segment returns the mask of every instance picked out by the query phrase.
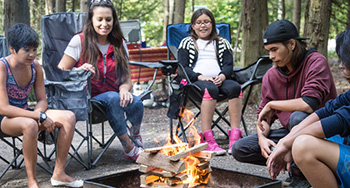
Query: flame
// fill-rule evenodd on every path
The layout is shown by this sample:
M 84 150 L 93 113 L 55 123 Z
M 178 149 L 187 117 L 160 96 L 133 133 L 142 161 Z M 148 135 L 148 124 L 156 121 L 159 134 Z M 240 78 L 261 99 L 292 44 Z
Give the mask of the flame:
M 191 145 L 194 146 L 200 144 L 200 137 L 197 132 L 197 130 L 194 125 L 193 127 L 192 125 L 195 121 L 198 118 L 192 118 L 194 114 L 192 111 L 185 109 L 183 114 L 182 115 L 183 119 L 189 124 L 190 122 L 188 140 L 190 144 L 186 144 L 182 142 L 180 138 L 175 134 L 176 135 L 173 135 L 174 144 L 180 145 L 178 146 L 180 147 L 175 147 L 165 148 L 160 151 L 163 155 L 171 156 L 183 151 L 190 149 Z M 202 183 L 207 182 L 208 178 L 209 178 L 207 169 L 203 170 L 199 169 L 197 166 L 200 162 L 198 158 L 197 158 L 190 155 L 182 159 L 184 160 L 186 165 L 186 169 L 182 172 L 180 173 L 187 173 L 188 177 L 188 178 L 182 181 L 181 183 L 189 184 L 189 187 L 194 187 Z M 167 138 L 167 143 L 163 146 L 173 145 L 170 138 Z M 162 182 L 166 180 L 168 178 L 162 178 Z

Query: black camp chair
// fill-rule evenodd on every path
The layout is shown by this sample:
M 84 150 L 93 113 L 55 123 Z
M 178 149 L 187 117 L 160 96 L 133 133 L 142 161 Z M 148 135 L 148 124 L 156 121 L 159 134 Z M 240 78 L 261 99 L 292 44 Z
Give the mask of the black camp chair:
M 54 13 L 56 14 L 46 15 L 42 17 L 42 24 L 41 22 L 43 45 L 43 58 L 42 58 L 44 69 L 47 77 L 47 85 L 51 85 L 47 92 L 48 94 L 52 88 L 58 90 L 63 89 L 59 92 L 67 92 L 68 90 L 75 91 L 75 87 L 70 87 L 66 88 L 66 83 L 79 81 L 75 78 L 83 77 L 79 74 L 85 75 L 87 73 L 72 71 L 63 71 L 58 69 L 57 66 L 64 53 L 64 51 L 70 40 L 74 35 L 82 31 L 83 26 L 86 15 L 85 13 Z M 59 94 L 53 92 L 52 98 L 53 98 L 67 105 L 51 106 L 54 108 L 63 109 L 67 109 L 66 106 L 70 104 L 72 108 L 75 107 L 80 109 L 73 110 L 78 120 L 86 122 L 86 134 L 82 134 L 79 130 L 75 130 L 82 138 L 81 142 L 74 150 L 74 154 L 78 154 L 77 151 L 85 142 L 87 146 L 88 160 L 87 164 L 88 168 L 94 167 L 96 164 L 107 150 L 117 135 L 115 133 L 106 139 L 104 123 L 107 119 L 105 113 L 105 108 L 99 101 L 95 100 L 88 95 L 86 91 L 82 91 L 85 96 L 81 99 L 86 99 L 87 103 L 86 102 L 87 107 L 84 107 L 85 103 L 72 103 L 69 101 L 76 97 L 68 97 L 66 102 Z M 135 25 L 137 25 L 138 21 L 132 20 L 130 22 L 126 21 L 120 21 L 122 29 L 123 33 L 130 42 L 137 39 L 137 35 L 140 36 L 140 28 L 131 28 Z M 153 81 L 148 87 L 146 91 L 139 95 L 139 97 L 142 101 L 145 98 L 152 92 L 151 87 L 155 80 L 156 71 L 164 65 L 158 63 L 136 62 L 130 62 L 131 65 L 147 67 L 155 69 L 155 72 Z M 93 157 L 93 142 L 96 142 L 102 148 L 97 157 Z M 101 130 L 102 138 L 100 139 L 95 136 L 96 129 Z M 88 86 L 88 91 L 90 91 L 89 78 L 79 80 L 85 82 Z M 80 115 L 80 111 L 88 115 L 84 116 Z M 97 127 L 93 126 L 93 125 L 102 123 Z M 52 103 L 56 101 L 48 101 Z M 78 161 L 80 158 L 78 155 Z M 125 30 L 123 30 L 124 25 Z
M 170 119 L 170 130 L 171 128 L 170 136 L 173 136 L 172 119 L 178 119 L 178 124 L 176 130 L 177 137 L 184 134 L 184 139 L 187 143 L 187 138 L 184 133 L 193 121 L 191 119 L 187 125 L 183 125 L 182 119 L 180 115 L 183 114 L 188 101 L 195 105 L 199 110 L 198 112 L 194 114 L 193 119 L 198 117 L 200 115 L 200 103 L 202 96 L 200 89 L 191 83 L 181 64 L 171 62 L 165 72 L 169 74 L 167 70 L 177 69 L 180 77 L 186 79 L 188 84 L 185 86 L 181 86 L 178 82 L 179 79 L 172 80 L 170 85 L 173 89 L 173 93 L 170 98 L 170 106 L 167 114 Z M 241 119 L 244 130 L 246 135 L 249 135 L 244 118 L 244 113 L 249 100 L 250 95 L 254 86 L 257 84 L 261 83 L 263 75 L 272 65 L 272 61 L 267 56 L 263 56 L 250 65 L 244 68 L 234 69 L 234 77 L 241 85 L 242 90 L 244 93 L 248 87 L 249 89 L 243 104 Z M 167 26 L 167 35 L 168 57 L 172 56 L 177 58 L 177 48 L 183 38 L 189 36 L 189 30 L 190 24 L 176 24 Z M 211 128 L 217 127 L 228 139 L 228 134 L 219 123 L 221 120 L 230 127 L 230 123 L 225 116 L 228 110 L 228 105 L 222 112 L 215 108 L 215 112 L 218 116 L 218 118 L 213 120 L 212 126 Z M 226 37 L 230 42 L 230 28 L 229 24 L 217 24 L 218 34 L 222 37 Z M 226 96 L 220 95 L 218 101 L 219 102 L 226 100 Z M 171 71 L 169 72 L 175 73 L 175 71 Z

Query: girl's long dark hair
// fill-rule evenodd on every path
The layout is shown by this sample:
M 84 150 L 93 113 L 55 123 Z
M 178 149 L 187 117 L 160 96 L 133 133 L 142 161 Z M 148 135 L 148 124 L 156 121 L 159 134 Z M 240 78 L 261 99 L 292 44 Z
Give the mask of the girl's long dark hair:
M 123 41 L 125 39 L 121 30 L 118 18 L 113 3 L 109 0 L 103 0 L 99 1 L 93 1 L 90 6 L 85 22 L 83 30 L 84 38 L 84 49 L 82 53 L 82 60 L 94 66 L 96 71 L 97 69 L 97 62 L 100 55 L 99 50 L 97 46 L 98 41 L 97 36 L 98 35 L 94 29 L 92 21 L 93 13 L 94 8 L 98 7 L 102 7 L 111 8 L 113 16 L 113 22 L 114 20 L 112 31 L 108 34 L 108 38 L 109 43 L 113 46 L 113 51 L 114 59 L 116 66 L 115 65 L 116 71 L 116 84 L 120 85 L 121 84 L 126 82 L 130 79 L 131 75 L 129 66 L 128 62 L 128 58 L 126 50 L 123 45 Z M 96 72 L 95 80 L 99 78 L 99 72 L 97 70 Z

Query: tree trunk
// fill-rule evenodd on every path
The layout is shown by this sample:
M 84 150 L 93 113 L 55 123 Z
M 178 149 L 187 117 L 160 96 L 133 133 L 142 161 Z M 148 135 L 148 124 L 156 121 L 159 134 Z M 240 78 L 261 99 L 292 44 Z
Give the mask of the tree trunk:
M 88 12 L 89 8 L 89 0 L 80 0 L 80 12 Z
M 28 2 L 27 0 L 5 0 L 4 3 L 4 16 L 5 14 L 4 21 L 4 31 L 5 31 L 12 26 L 17 23 L 24 23 L 30 25 L 30 18 Z
M 45 0 L 45 14 L 50 14 L 54 13 L 54 2 L 53 1 L 55 0 Z
M 242 23 L 243 29 L 242 43 L 241 60 L 241 64 L 245 67 L 254 62 L 263 54 L 263 22 L 260 18 L 268 17 L 266 15 L 262 15 L 262 13 L 267 14 L 267 10 L 262 10 L 268 6 L 264 4 L 261 4 L 268 1 L 252 0 L 242 0 Z M 252 94 L 250 97 L 250 103 L 258 104 L 261 98 L 260 93 L 260 87 L 255 87 L 252 92 Z M 244 94 L 244 98 L 247 96 Z
M 75 0 L 72 0 L 72 12 L 75 12 L 76 7 L 75 6 Z
M 30 16 L 31 18 L 35 18 L 36 10 L 36 5 L 35 0 L 29 0 L 30 2 L 30 7 L 29 5 L 30 9 Z M 30 25 L 33 26 L 35 25 L 35 20 L 33 19 L 30 20 Z
M 301 11 L 301 0 L 293 0 L 293 14 L 292 21 L 295 25 L 298 31 L 300 32 L 300 27 Z
M 285 0 L 281 0 L 281 10 L 282 8 L 281 12 L 282 14 L 281 15 L 281 19 L 285 19 L 285 14 L 286 10 L 285 5 Z
M 267 27 L 268 25 L 268 8 L 267 4 L 268 6 L 267 0 L 263 0 L 259 1 L 261 2 L 261 18 L 262 30 L 262 34 Z
M 175 0 L 169 0 L 169 17 L 168 24 L 173 24 L 174 22 L 174 8 Z
M 56 12 L 66 12 L 66 0 L 56 0 Z
M 185 10 L 186 0 L 177 0 L 175 1 L 174 10 L 174 21 L 173 23 L 175 24 L 184 23 L 184 18 Z
M 305 17 L 304 36 L 306 37 L 310 37 L 310 40 L 308 42 L 308 47 L 314 47 L 322 54 L 326 57 L 327 57 L 327 50 L 329 33 L 330 23 L 330 18 L 332 6 L 332 4 L 331 0 L 310 0 L 308 3 L 307 8 L 305 13 Z
M 263 44 L 262 39 L 263 33 L 261 20 L 256 18 L 262 18 L 261 11 L 261 7 L 263 7 L 260 0 L 242 0 L 242 7 L 243 15 L 242 13 L 243 27 L 242 45 L 241 60 L 241 64 L 246 66 L 256 61 L 262 54 Z
M 162 44 L 166 42 L 166 39 L 167 27 L 169 19 L 169 0 L 164 0 L 164 11 L 163 26 Z

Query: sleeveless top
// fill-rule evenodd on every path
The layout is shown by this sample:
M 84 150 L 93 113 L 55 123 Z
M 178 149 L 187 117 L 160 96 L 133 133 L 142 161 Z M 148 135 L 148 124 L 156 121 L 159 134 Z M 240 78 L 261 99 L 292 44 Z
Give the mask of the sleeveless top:
M 20 87 L 13 76 L 8 63 L 6 59 L 5 58 L 1 58 L 1 60 L 6 67 L 7 71 L 7 76 L 6 87 L 8 95 L 9 103 L 11 105 L 25 109 L 28 109 L 28 105 L 27 102 L 29 94 L 34 84 L 36 77 L 36 72 L 34 64 L 34 61 L 31 65 L 32 73 L 32 78 L 28 85 L 24 88 Z

